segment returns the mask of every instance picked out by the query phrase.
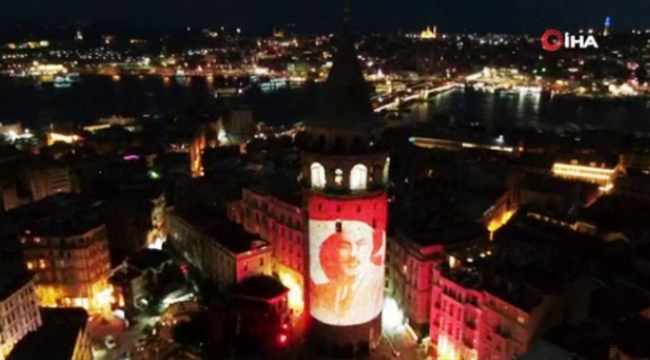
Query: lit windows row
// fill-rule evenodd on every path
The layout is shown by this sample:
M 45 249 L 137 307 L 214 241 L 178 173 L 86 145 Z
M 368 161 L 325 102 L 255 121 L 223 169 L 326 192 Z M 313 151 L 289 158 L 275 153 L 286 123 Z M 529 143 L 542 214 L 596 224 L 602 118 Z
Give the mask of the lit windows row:
M 389 160 L 388 158 L 383 168 L 379 168 L 380 174 L 373 174 L 370 177 L 368 167 L 362 164 L 358 164 L 353 167 L 350 172 L 349 183 L 350 190 L 366 190 L 368 183 L 368 179 L 374 179 L 381 178 L 386 183 L 388 182 Z M 328 181 L 325 168 L 319 163 L 313 163 L 310 168 L 311 172 L 311 185 L 312 187 L 321 189 L 326 187 Z M 339 168 L 333 170 L 333 182 L 336 187 L 344 187 L 344 171 Z

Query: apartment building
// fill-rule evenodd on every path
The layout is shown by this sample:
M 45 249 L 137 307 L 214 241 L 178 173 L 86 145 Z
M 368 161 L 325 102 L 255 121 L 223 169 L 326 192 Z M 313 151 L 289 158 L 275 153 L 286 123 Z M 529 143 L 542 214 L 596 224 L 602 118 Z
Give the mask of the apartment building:
M 75 194 L 61 194 L 40 201 L 19 209 L 14 215 L 16 219 L 20 219 L 20 230 L 18 234 L 27 268 L 33 272 L 36 291 L 41 307 L 80 307 L 90 310 L 99 310 L 108 307 L 112 301 L 112 290 L 108 283 L 110 272 L 110 263 L 106 228 L 92 213 L 95 205 Z
M 88 313 L 82 308 L 41 308 L 41 315 L 43 322 L 41 327 L 28 335 L 18 343 L 7 360 L 41 359 L 72 360 L 93 360 L 91 339 L 88 332 Z
M 398 307 L 403 312 L 404 320 L 419 340 L 428 336 L 429 330 L 431 299 L 432 269 L 444 260 L 444 254 L 448 251 L 455 251 L 475 246 L 482 241 L 488 241 L 488 231 L 479 223 L 448 210 L 441 209 L 437 211 L 421 211 L 408 217 L 395 214 L 392 222 L 393 226 L 388 238 L 386 277 L 386 296 L 391 297 L 397 302 Z
M 32 275 L 26 271 L 20 269 L 20 267 L 9 268 L 10 261 L 0 258 L 0 298 L 0 360 L 6 359 L 17 343 L 31 332 L 37 330 L 41 324 L 41 318 L 36 297 Z
M 26 179 L 29 183 L 30 189 L 33 197 L 33 201 L 37 201 L 51 195 L 63 192 L 65 193 L 74 191 L 73 178 L 70 169 L 67 167 L 51 167 L 28 170 Z
M 289 296 L 289 303 L 291 308 L 296 311 L 302 311 L 304 306 L 303 290 L 305 285 L 304 274 L 306 264 L 303 252 L 305 226 L 301 192 L 296 182 L 278 183 L 269 178 L 264 187 L 259 186 L 244 188 L 242 192 L 242 199 L 231 202 L 228 206 L 228 218 L 235 222 L 242 224 L 246 231 L 259 235 L 261 239 L 269 242 L 273 250 L 273 271 L 280 279 L 285 286 L 290 289 Z
M 224 288 L 237 283 L 248 277 L 256 275 L 270 275 L 272 263 L 272 247 L 258 236 L 245 231 L 243 227 L 226 219 L 218 219 L 199 209 L 173 209 L 168 216 L 168 238 L 175 250 L 179 252 L 192 266 L 202 272 L 204 276 Z
M 533 344 L 544 336 L 552 327 L 565 323 L 576 324 L 586 318 L 589 296 L 589 282 L 580 263 L 565 263 L 551 250 L 530 245 L 494 247 L 480 253 L 461 257 L 448 255 L 447 260 L 433 269 L 430 337 L 434 356 L 443 359 L 472 359 L 489 360 L 516 359 L 526 353 Z

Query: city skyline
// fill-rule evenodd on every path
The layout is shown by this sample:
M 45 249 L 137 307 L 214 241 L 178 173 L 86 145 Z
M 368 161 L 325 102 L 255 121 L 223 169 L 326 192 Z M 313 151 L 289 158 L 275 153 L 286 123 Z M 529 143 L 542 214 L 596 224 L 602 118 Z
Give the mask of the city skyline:
M 352 19 L 356 29 L 363 31 L 375 31 L 416 30 L 428 25 L 437 25 L 442 32 L 510 32 L 515 33 L 543 31 L 548 28 L 560 28 L 570 30 L 583 27 L 602 27 L 605 17 L 611 17 L 613 29 L 625 29 L 650 25 L 642 15 L 650 11 L 650 3 L 637 0 L 626 0 L 614 2 L 601 0 L 587 2 L 583 1 L 534 0 L 514 3 L 506 0 L 494 0 L 487 2 L 472 0 L 459 3 L 448 0 L 436 1 L 413 0 L 408 4 L 395 1 L 372 3 L 367 0 L 357 0 L 352 3 Z M 8 5 L 0 18 L 4 23 L 30 23 L 114 22 L 119 24 L 146 27 L 171 26 L 200 26 L 204 27 L 237 26 L 249 33 L 260 33 L 287 23 L 295 23 L 301 32 L 327 32 L 336 30 L 340 16 L 340 5 L 335 3 L 300 3 L 294 0 L 281 0 L 271 4 L 248 0 L 228 3 L 199 0 L 183 3 L 173 0 L 152 1 L 146 0 L 134 4 L 123 1 L 111 1 L 101 0 L 90 3 L 82 3 L 78 1 L 54 0 L 46 3 L 38 0 L 30 0 Z

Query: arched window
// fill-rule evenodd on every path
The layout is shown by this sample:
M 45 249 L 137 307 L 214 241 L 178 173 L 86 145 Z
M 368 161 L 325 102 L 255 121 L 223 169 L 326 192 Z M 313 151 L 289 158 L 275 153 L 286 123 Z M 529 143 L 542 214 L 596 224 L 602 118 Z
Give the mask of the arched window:
M 390 162 L 390 158 L 387 158 L 386 161 L 385 165 L 384 163 L 383 173 L 382 175 L 384 183 L 388 184 L 389 182 L 389 174 Z
M 336 169 L 334 173 L 334 181 L 337 186 L 343 186 L 343 171 L 340 169 Z
M 323 166 L 319 163 L 313 163 L 311 166 L 311 186 L 315 188 L 324 188 L 326 184 L 325 170 Z
M 350 190 L 362 190 L 366 189 L 367 185 L 368 171 L 367 167 L 361 164 L 357 164 L 352 168 L 350 176 Z

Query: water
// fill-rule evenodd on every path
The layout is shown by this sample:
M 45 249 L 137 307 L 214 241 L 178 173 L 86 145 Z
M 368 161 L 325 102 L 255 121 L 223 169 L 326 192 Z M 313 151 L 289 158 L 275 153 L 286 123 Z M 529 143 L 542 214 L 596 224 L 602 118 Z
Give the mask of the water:
M 573 123 L 582 128 L 601 128 L 627 132 L 650 132 L 650 101 L 641 99 L 615 100 L 590 100 L 534 94 L 526 95 L 510 95 L 472 91 L 459 89 L 435 96 L 427 102 L 415 104 L 412 108 L 412 112 L 404 117 L 411 120 L 430 120 L 434 114 L 442 114 L 454 116 L 461 123 L 479 122 L 485 125 L 495 127 L 532 127 L 540 129 L 556 129 Z
M 78 125 L 91 123 L 102 117 L 117 115 L 128 117 L 146 114 L 171 114 L 186 116 L 218 113 L 235 102 L 244 101 L 253 108 L 257 120 L 274 125 L 289 125 L 300 120 L 311 113 L 316 103 L 317 91 L 314 86 L 298 89 L 287 89 L 248 96 L 244 99 L 227 99 L 215 100 L 211 92 L 213 84 L 202 78 L 178 79 L 123 77 L 118 82 L 110 77 L 90 76 L 73 88 L 59 89 L 48 87 L 37 87 L 27 81 L 9 78 L 0 78 L 0 122 L 21 121 L 26 127 L 38 127 L 50 124 L 73 124 Z M 571 123 L 586 127 L 604 128 L 629 132 L 650 132 L 650 104 L 643 100 L 622 102 L 590 100 L 586 101 L 534 95 L 503 95 L 462 90 L 454 90 L 434 97 L 428 102 L 414 104 L 407 118 L 419 121 L 429 121 L 434 114 L 445 114 L 453 116 L 460 122 L 478 122 L 495 127 L 534 127 L 544 129 L 553 128 Z

